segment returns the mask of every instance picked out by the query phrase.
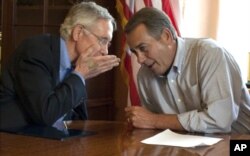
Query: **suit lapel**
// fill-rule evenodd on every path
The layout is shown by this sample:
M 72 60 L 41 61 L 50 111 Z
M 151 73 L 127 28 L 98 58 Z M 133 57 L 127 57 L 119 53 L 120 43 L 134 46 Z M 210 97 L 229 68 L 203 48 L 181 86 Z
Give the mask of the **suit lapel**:
M 53 76 L 55 77 L 54 81 L 55 85 L 59 83 L 59 73 L 60 69 L 59 71 L 60 65 L 60 37 L 56 36 L 50 35 L 51 51 L 52 49 L 54 63 Z

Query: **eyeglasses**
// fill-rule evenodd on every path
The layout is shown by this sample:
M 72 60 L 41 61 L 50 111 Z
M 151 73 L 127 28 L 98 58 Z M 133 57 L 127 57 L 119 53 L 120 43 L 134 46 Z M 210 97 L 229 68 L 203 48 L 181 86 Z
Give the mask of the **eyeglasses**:
M 91 34 L 97 39 L 100 46 L 105 46 L 110 47 L 111 45 L 111 43 L 107 38 L 101 37 L 97 35 L 88 29 L 83 25 L 80 25 Z

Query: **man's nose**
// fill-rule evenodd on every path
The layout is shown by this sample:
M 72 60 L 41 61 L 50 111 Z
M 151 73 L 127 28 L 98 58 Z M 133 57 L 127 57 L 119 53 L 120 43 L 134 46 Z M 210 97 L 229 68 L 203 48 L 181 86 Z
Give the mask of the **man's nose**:
M 108 46 L 105 46 L 101 47 L 101 54 L 104 55 L 108 55 Z

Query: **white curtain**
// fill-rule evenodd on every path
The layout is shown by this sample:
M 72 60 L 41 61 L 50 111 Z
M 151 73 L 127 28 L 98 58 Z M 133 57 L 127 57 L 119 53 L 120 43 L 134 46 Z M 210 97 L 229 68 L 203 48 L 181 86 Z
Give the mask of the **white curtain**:
M 232 53 L 239 65 L 241 69 L 243 80 L 247 83 L 248 74 L 250 74 L 250 70 L 248 66 L 248 61 L 250 61 L 248 55 L 250 51 L 250 0 L 180 0 L 181 4 L 182 16 L 181 33 L 183 37 L 209 37 L 214 39 L 219 42 Z
M 217 40 L 223 44 L 230 50 L 237 61 L 238 62 L 241 69 L 244 81 L 247 82 L 247 80 L 248 74 L 250 69 L 248 69 L 248 61 L 250 61 L 248 57 L 248 53 L 250 52 L 250 1 L 248 0 L 220 0 L 219 22 L 218 27 Z

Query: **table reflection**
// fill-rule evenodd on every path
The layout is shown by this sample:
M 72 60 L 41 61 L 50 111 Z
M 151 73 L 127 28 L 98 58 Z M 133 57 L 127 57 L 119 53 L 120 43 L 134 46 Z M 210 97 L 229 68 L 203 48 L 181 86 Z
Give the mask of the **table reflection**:
M 63 141 L 29 136 L 18 135 L 2 132 L 0 134 L 1 141 L 0 142 L 0 155 L 16 155 L 21 156 L 34 155 L 35 152 L 37 156 L 45 156 L 66 155 L 77 156 L 81 155 L 94 156 L 145 156 L 157 156 L 161 155 L 174 156 L 195 156 L 199 155 L 214 156 L 225 156 L 229 155 L 229 147 L 230 139 L 236 139 L 248 140 L 250 139 L 250 135 L 238 134 L 198 134 L 192 133 L 192 135 L 201 135 L 224 138 L 223 140 L 211 146 L 206 146 L 190 148 L 177 147 L 160 145 L 152 145 L 141 143 L 141 141 L 158 133 L 162 132 L 162 130 L 140 129 L 133 129 L 124 122 L 106 121 L 75 121 L 71 122 L 66 122 L 68 128 L 78 130 L 95 132 L 94 135 L 70 138 Z

